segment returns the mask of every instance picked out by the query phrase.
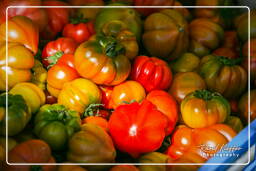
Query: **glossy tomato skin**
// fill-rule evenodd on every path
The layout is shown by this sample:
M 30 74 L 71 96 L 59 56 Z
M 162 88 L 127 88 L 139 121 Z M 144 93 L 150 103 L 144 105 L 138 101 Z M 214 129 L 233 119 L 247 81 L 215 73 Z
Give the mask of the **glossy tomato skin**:
M 63 105 L 72 110 L 74 110 L 82 114 L 89 105 L 90 104 L 96 104 L 100 103 L 101 99 L 101 93 L 99 89 L 96 84 L 95 84 L 89 80 L 81 78 L 79 78 L 69 82 L 67 82 L 62 89 L 59 94 L 58 99 L 58 103 Z
M 165 115 L 161 112 L 157 110 L 155 106 L 150 102 L 145 100 L 140 104 L 136 102 L 129 104 L 119 106 L 112 114 L 109 121 L 109 128 L 111 136 L 118 149 L 127 153 L 134 157 L 138 157 L 142 153 L 150 152 L 154 151 L 160 147 L 165 136 L 165 130 L 167 126 L 167 119 Z
M 53 63 L 54 61 L 48 57 L 53 56 L 58 52 L 60 52 L 66 54 L 74 54 L 75 50 L 78 45 L 72 38 L 61 37 L 61 38 L 56 39 L 58 40 L 51 41 L 45 46 L 42 52 L 42 58 L 43 58 L 42 62 L 46 68 L 48 65 Z M 58 56 L 56 60 L 58 60 L 59 57 Z M 73 60 L 72 57 L 71 59 Z
M 125 81 L 129 74 L 131 69 L 131 65 L 128 57 L 123 54 L 117 54 L 119 53 L 108 55 L 105 48 L 110 45 L 102 46 L 101 42 L 101 38 L 97 39 L 94 35 L 90 40 L 83 43 L 79 45 L 75 52 L 75 67 L 79 74 L 84 78 L 92 80 L 94 83 L 102 85 L 115 85 L 119 84 L 124 81 Z M 114 39 L 110 41 L 115 41 Z M 102 38 L 105 39 L 106 37 Z
M 182 73 L 178 73 L 174 75 L 173 82 L 168 92 L 176 99 L 178 103 L 181 103 L 184 98 L 190 93 L 196 90 L 201 90 L 206 88 L 206 86 L 205 82 L 201 77 L 200 75 L 195 72 L 186 72 Z
M 8 68 L 6 68 L 6 43 L 4 42 L 0 44 L 0 90 L 5 92 L 6 88 L 6 72 L 8 69 L 8 89 L 12 88 L 14 86 L 18 83 L 23 82 L 30 81 L 32 74 L 30 70 L 33 67 L 34 63 L 34 57 L 31 51 L 23 46 L 22 44 L 16 43 L 8 43 Z
M 170 63 L 171 68 L 174 73 L 182 72 L 186 72 L 195 71 L 198 67 L 200 62 L 200 58 L 192 53 L 185 53 L 183 54 L 178 58 Z
M 73 80 L 80 77 L 74 67 L 74 56 L 71 54 L 65 54 L 58 60 L 57 64 L 53 65 L 48 71 L 47 76 L 47 89 L 50 93 L 52 95 L 56 97 L 58 97 L 58 95 L 64 84 Z
M 89 39 L 95 32 L 96 31 L 92 30 L 93 26 L 93 23 L 91 22 L 87 23 L 83 23 L 75 24 L 70 23 L 64 26 L 63 33 L 62 33 L 64 37 L 66 37 L 73 38 L 76 42 L 81 43 Z
M 136 101 L 136 102 L 140 102 L 145 98 L 146 94 L 144 89 L 141 84 L 135 81 L 128 80 L 114 87 L 112 93 L 111 92 L 109 103 L 109 107 L 113 109 L 117 108 L 118 106 L 122 104 L 129 103 Z
M 213 93 L 206 90 L 196 90 L 185 97 L 185 98 L 181 103 L 180 109 L 181 111 L 182 117 L 186 125 L 187 125 L 192 128 L 203 128 L 215 124 L 219 123 L 223 123 L 230 114 L 231 109 L 230 108 L 229 102 L 219 94 L 217 93 Z
M 142 56 L 138 56 L 135 60 L 133 65 L 132 68 L 131 75 L 131 79 L 137 81 L 142 84 L 146 91 L 149 92 L 153 90 L 163 90 L 167 89 L 170 85 L 172 80 L 172 73 L 166 62 L 160 59 L 153 57 Z
M 9 8 L 8 11 L 8 16 L 9 20 L 10 18 L 18 15 L 21 16 L 25 16 L 31 19 L 34 23 L 38 25 L 40 32 L 45 28 L 48 22 L 48 17 L 45 10 L 45 9 L 40 8 L 37 7 L 33 8 Z M 9 6 L 40 6 L 41 4 L 41 0 L 3 0 L 3 1 L 0 6 L 0 23 L 4 22 L 6 19 L 6 8 Z
M 172 142 L 168 149 L 166 153 L 172 158 L 174 159 L 178 159 L 189 154 L 190 155 L 192 154 L 204 161 L 205 161 L 211 157 L 210 154 L 213 154 L 220 150 L 221 147 L 229 142 L 235 135 L 236 137 L 236 132 L 231 128 L 228 126 L 224 124 L 217 124 L 209 127 L 193 129 L 185 126 L 183 125 L 179 126 L 172 136 Z M 213 148 L 208 148 L 211 147 Z
M 113 88 L 115 87 L 109 86 L 101 86 L 99 87 L 102 93 L 102 99 L 101 103 L 105 106 L 102 106 L 107 109 L 111 109 L 110 103 L 111 95 L 113 91 Z
M 44 9 L 46 10 L 48 17 L 48 24 L 42 33 L 42 37 L 45 39 L 52 39 L 56 36 L 58 32 L 61 32 L 63 28 L 69 21 L 69 17 L 70 9 L 66 8 L 48 8 Z M 54 0 L 50 1 L 50 0 L 48 1 L 43 1 L 42 4 L 44 6 L 67 6 L 67 3 L 60 1 Z
M 18 43 L 22 44 L 27 48 L 33 52 L 33 54 L 36 54 L 38 49 L 39 36 L 39 32 L 38 28 L 33 22 L 33 21 L 28 18 L 24 16 L 16 16 L 8 20 L 8 41 L 14 43 Z M 0 25 L 0 41 L 5 41 L 6 39 L 6 22 L 4 22 L 4 23 Z
M 168 126 L 166 132 L 167 135 L 169 135 L 173 130 L 175 126 L 178 119 L 178 107 L 177 103 L 173 97 L 171 95 L 164 91 L 160 90 L 154 90 L 147 94 L 146 99 L 156 106 L 159 111 L 160 111 L 167 116 L 168 120 Z

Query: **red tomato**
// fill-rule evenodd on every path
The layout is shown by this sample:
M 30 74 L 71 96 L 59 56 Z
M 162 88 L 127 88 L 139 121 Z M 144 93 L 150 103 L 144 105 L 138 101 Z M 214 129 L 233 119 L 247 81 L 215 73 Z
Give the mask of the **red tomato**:
M 56 36 L 58 32 L 61 32 L 65 25 L 68 24 L 69 20 L 69 9 L 67 8 L 45 8 L 48 16 L 48 24 L 46 28 L 42 33 L 43 38 L 48 39 L 52 39 Z M 66 6 L 68 5 L 64 2 L 55 0 L 43 1 L 42 4 L 44 6 Z
M 48 104 L 52 104 L 57 103 L 57 98 L 53 96 L 46 90 L 44 91 L 46 98 L 46 102 L 44 103 Z
M 45 9 L 40 8 L 37 7 L 33 8 L 9 8 L 8 11 L 8 18 L 10 18 L 18 15 L 23 16 L 25 16 L 29 18 L 35 23 L 38 25 L 40 32 L 45 28 L 48 22 L 48 17 L 45 10 Z M 6 8 L 9 6 L 40 6 L 41 4 L 41 0 L 3 0 L 3 1 L 0 5 L 0 23 L 4 22 L 6 19 Z
M 159 111 L 160 111 L 167 116 L 169 121 L 168 120 L 167 135 L 168 135 L 172 132 L 175 126 L 178 119 L 178 108 L 177 104 L 175 100 L 171 95 L 164 91 L 160 90 L 154 90 L 149 93 L 146 98 L 148 100 L 156 106 Z
M 66 37 L 73 38 L 76 42 L 81 43 L 89 39 L 95 32 L 93 27 L 93 23 L 91 22 L 87 23 L 85 23 L 73 24 L 71 23 L 66 25 L 63 30 L 63 36 Z
M 112 108 L 110 104 L 111 95 L 113 91 L 113 88 L 115 87 L 107 86 L 100 86 L 99 88 L 101 89 L 102 95 L 102 103 L 104 106 L 105 107 L 103 108 L 110 109 Z
M 157 89 L 162 90 L 166 89 L 170 86 L 172 79 L 172 75 L 171 71 L 166 62 L 160 59 L 153 57 L 150 58 L 146 56 L 138 56 L 135 60 L 135 61 L 133 65 L 131 73 L 131 77 L 132 79 L 137 81 L 142 84 L 146 91 L 157 90 Z
M 116 145 L 118 149 L 129 154 L 134 157 L 138 157 L 140 154 L 154 151 L 158 149 L 161 145 L 164 139 L 165 135 L 165 130 L 167 126 L 167 117 L 161 112 L 156 109 L 156 106 L 147 100 L 145 100 L 140 104 L 136 102 L 129 104 L 124 105 L 120 105 L 112 114 L 109 121 L 109 128 L 111 136 Z
M 57 40 L 49 42 L 44 48 L 42 54 L 42 58 L 43 58 L 42 62 L 46 68 L 50 64 L 54 65 L 53 64 L 57 63 L 58 59 L 60 58 L 62 54 L 60 52 L 64 53 L 65 54 L 74 54 L 75 50 L 78 45 L 74 40 L 70 38 L 66 38 L 62 37 L 63 38 L 58 38 Z M 57 53 L 58 52 L 60 53 Z
M 58 60 L 57 64 L 53 65 L 48 71 L 47 76 L 47 88 L 50 94 L 54 96 L 54 97 L 58 97 L 58 95 L 60 91 L 63 87 L 65 83 L 69 82 L 77 78 L 79 78 L 79 74 L 77 72 L 74 67 L 73 60 L 74 62 L 74 56 L 71 54 L 65 54 Z

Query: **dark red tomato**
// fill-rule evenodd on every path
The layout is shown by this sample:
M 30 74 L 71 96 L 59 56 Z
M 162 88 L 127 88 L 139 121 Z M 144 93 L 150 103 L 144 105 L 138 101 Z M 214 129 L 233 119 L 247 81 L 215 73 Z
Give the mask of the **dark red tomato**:
M 52 104 L 57 103 L 57 98 L 53 96 L 46 90 L 44 90 L 45 96 L 46 96 L 46 100 L 45 104 Z
M 42 35 L 44 39 L 52 39 L 56 36 L 58 32 L 61 32 L 65 25 L 68 24 L 69 20 L 69 8 L 45 8 L 48 16 L 48 24 L 46 28 L 42 33 Z M 68 5 L 64 2 L 55 0 L 50 1 L 50 0 L 48 1 L 43 1 L 42 4 L 44 6 L 66 6 Z
M 167 63 L 159 58 L 153 57 L 142 56 L 138 56 L 135 60 L 134 64 L 133 65 L 131 73 L 131 77 L 132 79 L 137 81 L 142 84 L 142 85 L 146 90 L 148 92 L 154 90 L 162 90 L 166 89 L 170 86 L 172 79 L 172 73 Z
M 45 10 L 45 9 L 40 8 L 37 7 L 33 8 L 9 8 L 8 11 L 8 18 L 10 18 L 18 15 L 25 16 L 31 19 L 39 28 L 40 32 L 45 28 L 48 22 L 48 17 Z M 9 6 L 40 6 L 41 4 L 41 0 L 2 0 L 4 1 L 0 3 L 0 23 L 4 22 L 6 19 L 6 8 Z
M 235 100 L 229 100 L 230 105 L 232 113 L 233 112 L 234 113 L 238 113 L 239 111 L 238 106 L 238 102 Z
M 93 27 L 94 27 L 92 22 L 89 22 L 87 23 L 72 24 L 72 23 L 66 25 L 63 30 L 63 36 L 66 37 L 73 38 L 76 42 L 81 43 L 89 39 L 95 32 Z
M 145 100 L 140 104 L 136 102 L 129 104 L 121 105 L 117 107 L 110 117 L 109 124 L 109 128 L 111 136 L 116 145 L 118 149 L 129 154 L 134 157 L 138 157 L 140 154 L 154 151 L 158 149 L 161 145 L 164 139 L 168 120 L 166 116 L 161 112 L 148 100 Z
M 43 58 L 42 62 L 46 68 L 50 64 L 56 64 L 58 60 L 62 55 L 63 53 L 66 54 L 74 54 L 75 50 L 78 45 L 74 40 L 70 38 L 66 38 L 62 37 L 63 38 L 58 38 L 57 40 L 49 42 L 44 48 L 42 54 L 42 58 Z
M 65 83 L 69 82 L 75 79 L 80 77 L 76 70 L 75 71 L 73 60 L 74 62 L 74 56 L 71 54 L 65 54 L 58 60 L 57 64 L 53 65 L 48 71 L 47 76 L 47 88 L 50 94 L 56 97 L 58 97 L 59 94 Z
M 103 107 L 107 109 L 111 109 L 110 102 L 109 104 L 111 97 L 111 95 L 113 91 L 113 87 L 109 86 L 100 86 L 99 88 L 101 89 L 102 95 L 102 104 L 104 105 Z
M 170 6 L 174 5 L 175 1 L 176 0 L 134 0 L 134 5 L 137 6 Z M 161 9 L 153 8 L 136 8 L 137 12 L 138 11 L 145 16 L 147 16 L 151 14 L 152 13 L 159 11 Z

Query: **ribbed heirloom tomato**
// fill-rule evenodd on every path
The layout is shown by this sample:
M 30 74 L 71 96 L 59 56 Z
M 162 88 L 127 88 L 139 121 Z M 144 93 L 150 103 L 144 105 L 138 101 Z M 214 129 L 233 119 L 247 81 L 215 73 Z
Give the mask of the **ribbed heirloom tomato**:
M 172 80 L 172 74 L 170 69 L 167 63 L 164 61 L 155 57 L 139 56 L 135 59 L 133 66 L 132 65 L 131 78 L 136 81 L 137 81 L 142 84 L 146 91 L 148 92 L 152 90 L 163 90 L 167 89 L 170 85 Z
M 74 54 L 75 51 L 78 45 L 72 38 L 61 37 L 61 38 L 56 39 L 58 40 L 51 41 L 45 46 L 42 52 L 42 63 L 43 63 L 45 67 L 48 67 L 50 65 L 56 64 L 58 60 L 62 55 L 61 53 L 68 54 Z M 57 53 L 58 52 L 60 53 Z
M 167 153 L 170 157 L 174 159 L 178 159 L 184 157 L 193 155 L 195 160 L 204 162 L 211 157 L 211 155 L 215 153 L 220 150 L 221 147 L 229 142 L 236 134 L 236 133 L 233 129 L 228 126 L 224 124 L 216 124 L 209 127 L 193 129 L 185 126 L 183 125 L 179 126 L 172 136 L 172 140 L 170 145 L 167 151 Z
M 58 97 L 58 95 L 61 89 L 63 88 L 64 84 L 73 80 L 80 77 L 74 67 L 74 56 L 71 54 L 63 54 L 58 60 L 56 64 L 51 67 L 48 71 L 47 76 L 47 89 L 52 96 Z
M 38 49 L 39 33 L 38 27 L 28 18 L 24 16 L 16 16 L 8 20 L 8 42 L 24 44 L 23 45 L 30 50 L 35 54 L 36 54 Z M 6 41 L 6 22 L 4 22 L 4 23 L 0 25 L 0 41 Z
M 230 106 L 228 101 L 219 94 L 210 92 L 207 90 L 196 90 L 185 97 L 185 98 L 181 103 L 180 108 L 183 120 L 184 120 L 185 124 L 192 128 L 203 128 L 215 124 L 219 123 L 223 123 L 229 115 L 230 113 Z
M 145 100 L 140 104 L 136 102 L 129 104 L 119 106 L 112 114 L 109 121 L 109 128 L 111 136 L 118 149 L 129 154 L 134 157 L 138 157 L 140 154 L 157 150 L 161 145 L 163 141 L 166 134 L 165 130 L 168 124 L 168 120 L 166 116 L 161 112 L 157 110 L 156 106 L 147 100 Z
M 166 92 L 161 90 L 154 90 L 147 94 L 146 99 L 155 105 L 159 111 L 160 111 L 167 116 L 168 120 L 168 126 L 166 132 L 167 135 L 169 135 L 173 130 L 175 126 L 178 119 L 178 106 L 174 98 Z

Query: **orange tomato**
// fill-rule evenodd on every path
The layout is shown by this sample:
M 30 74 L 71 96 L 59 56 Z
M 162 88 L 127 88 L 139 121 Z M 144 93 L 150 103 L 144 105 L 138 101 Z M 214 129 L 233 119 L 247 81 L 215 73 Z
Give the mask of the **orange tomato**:
M 109 105 L 110 107 L 115 109 L 116 108 L 120 105 L 122 104 L 129 103 L 134 102 L 132 101 L 140 102 L 145 98 L 146 94 L 144 89 L 142 85 L 139 83 L 135 81 L 126 81 L 114 87 L 110 98 Z
M 88 123 L 97 125 L 101 127 L 106 131 L 108 132 L 109 131 L 108 122 L 107 120 L 99 116 L 90 116 L 88 117 L 87 117 L 82 120 L 82 124 Z

